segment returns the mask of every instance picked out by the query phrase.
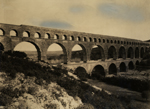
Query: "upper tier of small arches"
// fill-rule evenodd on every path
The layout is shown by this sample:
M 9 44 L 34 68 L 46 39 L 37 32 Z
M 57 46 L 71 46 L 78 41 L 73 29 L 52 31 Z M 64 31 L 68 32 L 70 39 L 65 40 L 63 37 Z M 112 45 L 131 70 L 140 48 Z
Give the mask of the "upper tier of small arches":
M 35 32 L 32 38 L 43 39 L 48 39 L 61 40 L 76 41 L 88 42 L 101 43 L 119 44 L 130 45 L 141 45 L 150 46 L 150 44 L 145 42 L 145 43 L 141 41 L 141 42 L 135 40 L 134 42 L 134 40 L 130 41 L 130 39 L 122 39 L 124 38 L 120 39 L 118 37 L 118 41 L 117 38 L 115 39 L 108 39 L 106 36 L 106 38 L 99 36 L 101 37 L 94 37 L 94 35 L 92 36 L 83 36 L 85 35 L 80 36 L 70 35 L 72 36 L 68 35 L 68 37 L 66 34 L 62 35 L 56 34 L 52 34 L 47 32 L 46 34 L 45 32 L 43 37 L 40 32 Z M 9 33 L 10 37 L 17 37 L 17 36 L 19 37 L 21 36 L 18 36 L 18 34 L 17 30 L 13 29 L 11 29 Z M 31 37 L 31 35 L 29 31 L 25 31 L 23 32 L 21 37 L 27 37 Z M 1 27 L 0 30 L 0 36 L 5 36 L 5 32 Z

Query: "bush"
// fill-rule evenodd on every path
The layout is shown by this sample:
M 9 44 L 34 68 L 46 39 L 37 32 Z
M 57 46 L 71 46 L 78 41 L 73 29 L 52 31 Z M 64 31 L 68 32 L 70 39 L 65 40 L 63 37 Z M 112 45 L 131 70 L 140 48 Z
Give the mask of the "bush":
M 12 97 L 8 96 L 7 94 L 1 93 L 0 96 L 0 106 L 3 105 L 1 106 L 5 106 L 11 103 L 12 101 Z
M 12 56 L 13 57 L 23 58 L 22 59 L 28 56 L 27 55 L 27 54 L 23 52 L 17 51 L 13 51 L 13 53 L 10 49 L 9 51 L 4 52 L 4 54 Z
M 29 87 L 28 89 L 28 93 L 32 95 L 33 95 L 38 91 L 39 91 L 38 87 L 34 86 L 36 87 Z
M 78 107 L 75 109 L 95 109 L 94 106 L 88 103 L 85 103 L 85 104 Z
M 20 96 L 19 88 L 18 90 L 17 87 L 14 91 L 12 87 L 6 87 L 8 88 L 4 88 L 0 91 L 3 93 L 13 98 L 13 97 L 17 97 Z
M 109 84 L 116 85 L 122 87 L 129 88 L 127 89 L 134 90 L 140 92 L 144 91 L 145 90 L 149 90 L 150 88 L 150 80 L 142 80 L 144 81 L 137 79 L 128 78 L 122 77 L 107 77 L 103 79 L 103 81 Z

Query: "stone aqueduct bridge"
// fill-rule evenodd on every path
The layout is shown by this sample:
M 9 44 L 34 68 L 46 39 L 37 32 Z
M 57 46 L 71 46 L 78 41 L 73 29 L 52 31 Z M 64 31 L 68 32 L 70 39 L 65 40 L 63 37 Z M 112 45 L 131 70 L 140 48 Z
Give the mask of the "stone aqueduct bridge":
M 36 48 L 38 53 L 38 59 L 41 60 L 47 60 L 47 58 L 46 53 L 48 48 L 51 44 L 55 43 L 59 44 L 62 48 L 64 53 L 65 58 L 64 59 L 64 66 L 66 66 L 73 69 L 79 69 L 77 68 L 84 69 L 90 75 L 94 68 L 94 70 L 99 70 L 104 71 L 106 75 L 107 74 L 120 71 L 125 71 L 128 69 L 134 69 L 136 64 L 140 62 L 143 55 L 147 48 L 149 48 L 150 44 L 149 43 L 138 40 L 125 38 L 102 35 L 87 33 L 71 31 L 63 30 L 48 28 L 32 26 L 22 25 L 18 25 L 4 24 L 0 23 L 0 40 L 1 48 L 5 51 L 11 50 L 13 51 L 16 45 L 24 41 L 32 43 Z M 72 48 L 77 44 L 81 46 L 84 53 L 83 61 L 79 63 L 72 63 L 71 60 L 72 52 Z M 101 59 L 95 60 L 91 60 L 90 58 L 92 50 L 95 45 L 99 48 L 101 55 Z

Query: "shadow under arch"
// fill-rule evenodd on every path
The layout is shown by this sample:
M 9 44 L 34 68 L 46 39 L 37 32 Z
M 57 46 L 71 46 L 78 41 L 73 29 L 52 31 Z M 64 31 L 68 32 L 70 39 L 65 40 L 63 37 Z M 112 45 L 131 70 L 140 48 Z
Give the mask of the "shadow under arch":
M 82 62 L 83 61 L 85 64 L 87 61 L 87 52 L 85 47 L 83 46 L 85 45 L 79 44 L 75 44 L 71 49 L 71 59 L 80 58 Z M 73 49 L 76 45 L 79 45 L 82 49 L 83 50 L 73 51 L 72 52 Z
M 113 62 L 109 67 L 109 74 L 115 74 L 116 76 L 117 72 L 117 68 L 115 64 Z
M 95 78 L 99 80 L 104 78 L 106 76 L 105 72 L 104 67 L 100 65 L 96 65 L 93 69 L 91 73 L 92 78 Z
M 84 67 L 79 66 L 79 67 L 76 68 L 74 72 L 74 74 L 76 74 L 80 79 L 84 79 L 88 77 L 87 71 L 86 71 Z
M 132 61 L 130 61 L 128 65 L 129 70 L 133 70 L 134 69 L 134 65 Z
M 115 61 L 117 59 L 117 55 L 116 48 L 114 46 L 110 46 L 108 50 L 108 59 L 111 58 L 113 58 Z
M 49 47 L 53 44 L 57 44 L 58 45 L 62 48 L 63 54 L 64 55 L 60 55 L 60 58 L 63 58 L 63 63 L 66 64 L 67 64 L 67 52 L 65 46 L 63 44 L 56 42 L 57 43 L 53 43 L 48 46 L 47 50 L 48 52 Z
M 2 43 L 0 41 L 0 51 L 4 51 L 4 47 Z
M 128 53 L 127 57 L 133 59 L 134 55 L 133 48 L 131 47 L 128 48 Z
M 118 58 L 121 58 L 126 59 L 126 51 L 124 47 L 122 45 L 119 49 L 119 53 Z
M 99 45 L 94 45 L 91 50 L 90 56 L 90 60 L 95 60 L 102 59 L 104 61 L 105 60 L 104 49 Z
M 27 42 L 33 45 L 34 45 L 35 49 L 36 47 L 37 53 L 37 59 L 40 60 L 41 60 L 41 50 L 39 46 L 37 46 L 39 45 L 34 42 L 30 41 L 24 41 L 20 42 L 16 45 L 15 46 L 13 49 L 14 52 L 15 47 L 21 43 L 23 42 Z
M 135 64 L 137 66 L 141 63 L 137 60 Z
M 124 62 L 122 62 L 119 67 L 120 67 L 120 72 L 126 72 L 126 66 Z

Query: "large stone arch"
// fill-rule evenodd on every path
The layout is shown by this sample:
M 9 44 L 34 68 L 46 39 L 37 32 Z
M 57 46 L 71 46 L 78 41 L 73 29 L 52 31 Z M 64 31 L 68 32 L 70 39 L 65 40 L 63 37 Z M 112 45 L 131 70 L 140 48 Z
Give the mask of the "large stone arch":
M 129 47 L 128 50 L 127 54 L 128 52 L 127 57 L 128 58 L 129 58 L 133 59 L 134 55 L 134 52 L 132 47 Z
M 117 68 L 115 64 L 113 63 L 111 63 L 109 67 L 109 74 L 117 74 Z
M 91 49 L 90 56 L 90 60 L 96 60 L 100 59 L 105 60 L 105 58 L 104 49 L 99 45 L 93 45 Z M 97 46 L 97 48 L 92 48 L 95 46 Z
M 129 70 L 133 70 L 134 68 L 134 64 L 131 60 L 128 64 L 128 66 Z
M 142 46 L 140 52 L 140 57 L 143 58 L 144 54 L 144 48 Z
M 94 67 L 91 73 L 92 75 L 92 77 L 99 79 L 101 79 L 105 77 L 106 75 L 104 68 L 102 65 L 98 65 L 94 66 Z
M 140 64 L 141 63 L 137 60 L 135 64 L 136 66 Z
M 120 67 L 120 72 L 126 72 L 126 64 L 123 62 L 122 62 L 119 67 Z
M 41 51 L 42 51 L 39 45 L 35 42 L 28 40 L 30 41 L 23 41 L 17 42 L 17 43 L 13 45 L 12 50 L 14 50 L 14 49 L 19 43 L 24 42 L 28 42 L 34 45 L 37 51 L 38 57 L 37 55 L 38 60 L 41 60 Z
M 135 58 L 139 58 L 139 48 L 137 46 L 135 49 Z
M 79 66 L 75 69 L 74 74 L 75 74 L 80 78 L 85 78 L 89 75 L 88 74 L 85 68 L 81 66 Z
M 117 59 L 117 55 L 116 48 L 114 46 L 110 46 L 108 50 L 108 59 L 111 58 L 115 59 L 113 60 Z
M 122 45 L 119 49 L 118 56 L 118 58 L 121 58 L 126 59 L 126 50 Z
M 83 57 L 83 62 L 87 62 L 87 51 L 85 46 L 84 45 L 79 43 L 75 43 L 71 48 L 71 59 L 72 57 L 72 50 L 75 45 L 79 45 L 81 47 L 83 51 L 83 56 L 82 59 Z
M 53 42 L 55 43 L 51 43 L 50 46 L 49 44 L 46 50 L 47 52 L 48 50 L 48 48 L 53 44 L 57 44 L 61 47 L 63 51 L 64 63 L 65 64 L 67 64 L 67 54 L 66 47 L 62 44 L 58 42 Z

